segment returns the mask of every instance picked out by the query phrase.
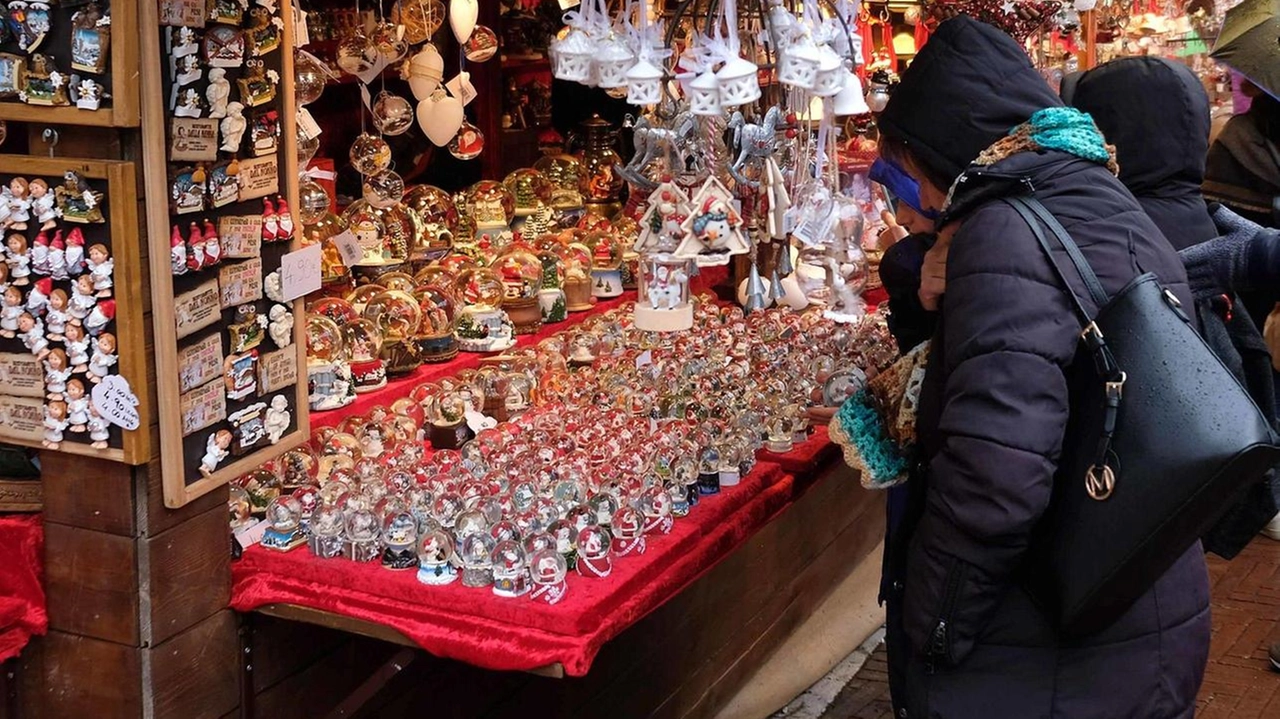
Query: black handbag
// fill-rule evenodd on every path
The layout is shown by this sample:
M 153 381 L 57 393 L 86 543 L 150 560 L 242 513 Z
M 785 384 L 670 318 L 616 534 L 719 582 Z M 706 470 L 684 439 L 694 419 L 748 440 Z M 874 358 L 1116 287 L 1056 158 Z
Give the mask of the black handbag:
M 1238 496 L 1280 460 L 1276 436 L 1252 399 L 1201 338 L 1177 298 L 1150 273 L 1137 277 L 1110 299 L 1084 256 L 1060 223 L 1035 198 L 1006 199 L 1029 225 L 1067 293 L 1083 327 L 1079 352 L 1068 370 L 1070 413 L 1050 505 L 1032 537 L 1026 572 L 1028 590 L 1068 634 L 1089 635 L 1113 623 L 1185 553 Z M 1098 312 L 1091 317 L 1057 262 L 1041 223 L 1050 231 L 1077 270 Z

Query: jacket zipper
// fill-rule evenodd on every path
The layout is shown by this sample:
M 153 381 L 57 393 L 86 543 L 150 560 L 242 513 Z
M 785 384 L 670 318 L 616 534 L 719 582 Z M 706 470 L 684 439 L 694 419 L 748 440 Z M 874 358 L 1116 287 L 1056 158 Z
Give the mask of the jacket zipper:
M 959 559 L 954 559 L 948 574 L 948 583 L 939 612 L 938 617 L 930 634 L 929 644 L 927 649 L 928 659 L 928 671 L 931 675 L 935 670 L 935 660 L 941 658 L 950 661 L 951 649 L 949 630 L 955 603 L 963 578 L 964 567 Z

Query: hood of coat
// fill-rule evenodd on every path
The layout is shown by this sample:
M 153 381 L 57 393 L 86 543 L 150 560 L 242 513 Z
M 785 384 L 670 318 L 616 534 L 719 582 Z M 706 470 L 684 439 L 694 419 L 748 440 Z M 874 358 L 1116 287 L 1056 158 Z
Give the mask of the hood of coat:
M 1041 109 L 1062 106 L 1062 102 L 1031 63 L 1023 48 L 1003 31 L 965 16 L 958 16 L 942 23 L 904 73 L 878 122 L 881 127 L 906 139 L 912 153 L 952 177 L 959 176 L 982 151 Z

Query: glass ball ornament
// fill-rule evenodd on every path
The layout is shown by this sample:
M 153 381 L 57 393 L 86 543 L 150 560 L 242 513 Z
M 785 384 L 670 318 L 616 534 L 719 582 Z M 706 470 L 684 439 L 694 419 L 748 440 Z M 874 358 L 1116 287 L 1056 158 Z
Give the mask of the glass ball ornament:
M 299 201 L 298 206 L 295 210 L 299 220 L 305 225 L 310 225 L 319 222 L 330 211 L 331 200 L 325 189 L 314 180 L 310 178 L 303 178 L 299 184 Z
M 419 185 L 412 188 L 404 197 L 404 204 L 417 216 L 426 232 L 435 233 L 454 232 L 458 219 L 458 212 L 452 197 L 447 191 L 431 185 Z
M 294 56 L 294 71 L 295 97 L 297 104 L 302 105 L 310 104 L 319 98 L 323 92 L 330 72 L 315 56 L 310 53 L 297 49 Z
M 353 142 L 349 153 L 349 157 L 352 167 L 363 176 L 373 175 L 388 169 L 391 163 L 392 155 L 389 145 L 380 137 L 367 133 L 362 133 Z
M 341 70 L 352 75 L 360 75 L 366 73 L 372 69 L 380 59 L 380 52 L 377 45 L 369 37 L 356 32 L 341 39 L 336 52 L 336 63 Z
M 372 106 L 372 118 L 374 126 L 385 136 L 397 136 L 406 133 L 413 125 L 415 121 L 415 110 L 412 104 L 404 98 L 384 90 L 379 93 Z
M 482 63 L 490 59 L 497 54 L 499 43 L 496 33 L 490 28 L 483 26 L 476 26 L 464 47 L 464 53 L 467 60 L 473 62 Z
M 404 181 L 399 174 L 391 170 L 387 170 L 364 177 L 362 187 L 364 200 L 376 208 L 388 208 L 398 203 L 403 199 L 405 191 Z
M 400 25 L 404 28 L 404 39 L 409 43 L 415 45 L 425 42 L 431 38 L 444 22 L 446 15 L 446 8 L 442 0 L 398 0 L 392 7 L 390 14 L 391 22 Z
M 408 42 L 404 39 L 405 32 L 403 28 L 393 23 L 385 22 L 375 27 L 371 35 L 370 39 L 384 60 L 389 64 L 398 62 L 406 56 L 408 51 Z
M 485 138 L 483 132 L 477 127 L 468 121 L 464 121 L 457 134 L 448 146 L 448 151 L 457 159 L 466 161 L 474 159 L 482 153 L 485 145 Z
M 318 137 L 308 138 L 299 132 L 296 142 L 298 167 L 305 168 L 318 151 L 320 145 Z

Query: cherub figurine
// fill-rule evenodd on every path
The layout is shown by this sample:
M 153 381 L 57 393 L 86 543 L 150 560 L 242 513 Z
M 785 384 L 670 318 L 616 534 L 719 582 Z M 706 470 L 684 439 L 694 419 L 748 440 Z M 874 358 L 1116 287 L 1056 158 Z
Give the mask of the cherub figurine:
M 199 469 L 200 473 L 205 476 L 209 476 L 215 472 L 218 465 L 228 456 L 231 443 L 233 438 L 231 431 L 224 429 L 220 429 L 210 435 L 206 443 L 206 452 L 202 458 Z
M 225 152 L 234 153 L 238 152 L 241 145 L 243 135 L 248 125 L 243 115 L 244 105 L 239 102 L 230 102 L 226 109 L 226 116 L 221 120 L 220 129 L 223 138 L 223 142 L 220 149 Z
M 69 313 L 75 321 L 83 323 L 95 307 L 97 303 L 97 297 L 94 288 L 92 277 L 88 274 L 77 277 L 74 283 L 74 294 L 70 297 Z
M 69 424 L 66 419 L 67 413 L 67 403 L 60 401 L 52 401 L 45 405 L 45 417 L 43 422 L 44 432 L 43 446 L 50 449 L 57 450 L 63 440 L 63 434 Z
M 276 395 L 271 400 L 270 407 L 265 413 L 264 427 L 271 444 L 277 444 L 287 430 L 291 419 L 288 409 L 288 401 L 284 395 Z
M 29 181 L 29 191 L 31 212 L 35 217 L 36 221 L 41 223 L 40 230 L 45 231 L 54 229 L 59 212 L 55 205 L 55 196 L 46 181 L 40 177 Z
M 4 291 L 3 297 L 0 301 L 0 337 L 13 338 L 19 329 L 19 318 L 24 314 L 22 293 L 19 288 L 11 286 Z
M 99 298 L 111 296 L 113 285 L 113 274 L 114 262 L 107 247 L 101 243 L 97 243 L 89 248 L 87 267 L 92 280 L 93 286 Z
M 67 381 L 70 377 L 71 373 L 67 363 L 67 359 L 64 349 L 56 348 L 49 352 L 44 362 L 45 372 L 45 386 L 47 400 L 63 400 Z
M 105 449 L 108 447 L 109 433 L 109 424 L 100 414 L 96 408 L 90 402 L 89 411 L 89 417 L 87 426 L 91 442 L 90 447 L 97 449 Z
M 209 117 L 215 119 L 221 119 L 227 116 L 228 104 L 231 92 L 230 82 L 226 78 L 226 70 L 222 68 L 214 68 L 209 71 L 209 83 L 205 93 L 209 108 Z
M 110 333 L 104 333 L 93 340 L 93 352 L 88 364 L 88 376 L 90 381 L 96 384 L 110 374 L 110 368 L 117 363 L 116 348 L 116 338 Z
M 74 433 L 81 433 L 85 432 L 90 421 L 90 402 L 83 382 L 79 379 L 69 379 L 66 384 L 65 394 L 68 407 L 68 421 L 70 425 L 70 431 Z
M 51 291 L 47 303 L 47 311 L 45 315 L 46 328 L 50 339 L 57 341 L 64 341 L 70 315 L 68 309 L 69 299 L 65 290 L 59 288 Z M 31 310 L 29 302 L 27 310 Z
M 29 183 L 25 178 L 15 177 L 10 182 L 5 197 L 8 207 L 7 227 L 14 230 L 26 230 L 30 215 Z
M 6 262 L 8 266 L 12 284 L 16 286 L 25 286 L 29 284 L 30 266 L 30 259 L 26 237 L 21 234 L 13 233 L 6 239 Z
M 87 373 L 89 360 L 89 347 L 90 341 L 82 326 L 74 324 L 70 324 L 66 326 L 64 343 L 68 358 L 68 364 L 72 366 L 73 373 Z
M 275 344 L 280 348 L 284 348 L 292 344 L 293 339 L 294 317 L 285 305 L 276 304 L 269 311 L 269 321 L 268 333 Z
M 49 353 L 48 340 L 45 335 L 43 324 L 40 320 L 23 311 L 18 318 L 19 337 L 30 352 L 35 355 L 37 359 L 44 360 Z

